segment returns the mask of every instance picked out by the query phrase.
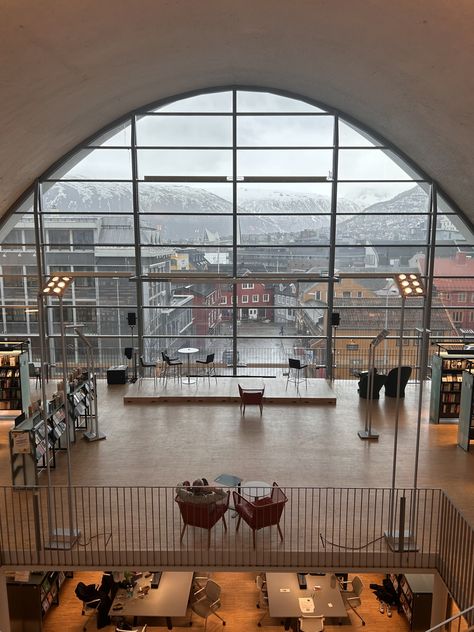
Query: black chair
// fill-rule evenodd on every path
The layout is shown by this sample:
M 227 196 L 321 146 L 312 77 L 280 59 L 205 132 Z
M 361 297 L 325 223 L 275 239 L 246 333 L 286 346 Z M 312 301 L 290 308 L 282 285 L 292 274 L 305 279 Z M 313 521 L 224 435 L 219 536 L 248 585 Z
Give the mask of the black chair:
M 370 398 L 369 391 L 369 372 L 365 372 L 360 374 L 360 379 L 358 383 L 358 392 L 360 397 L 366 399 L 379 399 L 379 394 L 382 387 L 385 384 L 387 377 L 385 374 L 379 374 L 376 369 L 374 369 L 372 385 L 372 395 Z
M 35 378 L 36 380 L 35 384 L 35 388 L 38 388 L 38 384 L 42 385 L 41 384 L 42 375 L 41 374 L 41 368 L 37 366 L 32 362 L 30 362 L 28 366 L 29 366 L 29 377 L 31 378 Z
M 87 617 L 86 621 L 83 627 L 83 631 L 86 631 L 88 624 L 92 617 L 96 618 L 102 601 L 98 588 L 94 584 L 87 585 L 80 581 L 75 588 L 75 594 L 82 602 L 82 615 Z
M 162 357 L 162 365 L 160 377 L 166 384 L 169 373 L 176 379 L 181 380 L 181 373 L 182 361 L 175 359 L 170 358 L 166 353 L 162 351 L 161 353 Z
M 196 360 L 196 363 L 202 365 L 203 375 L 208 377 L 209 384 L 210 382 L 210 378 L 213 377 L 217 380 L 214 361 L 215 355 L 213 352 L 212 354 L 208 354 L 205 360 L 199 359 Z
M 140 381 L 142 380 L 144 376 L 147 369 L 151 369 L 151 375 L 154 379 L 154 383 L 156 384 L 157 374 L 156 367 L 156 363 L 154 362 L 145 362 L 143 356 L 139 356 L 139 363 L 142 370 L 141 373 L 140 377 Z
M 389 397 L 397 397 L 397 389 L 398 371 L 398 367 L 397 367 L 390 370 L 387 376 L 385 383 L 385 395 Z M 411 375 L 412 368 L 408 366 L 401 366 L 400 387 L 400 397 L 403 398 L 405 397 L 405 388 Z
M 289 381 L 293 382 L 296 386 L 298 388 L 300 382 L 304 381 L 307 387 L 307 375 L 306 371 L 308 364 L 301 364 L 301 361 L 299 359 L 289 358 L 288 361 L 289 365 L 288 376 L 286 386 L 287 389 Z M 303 370 L 303 376 L 300 375 Z

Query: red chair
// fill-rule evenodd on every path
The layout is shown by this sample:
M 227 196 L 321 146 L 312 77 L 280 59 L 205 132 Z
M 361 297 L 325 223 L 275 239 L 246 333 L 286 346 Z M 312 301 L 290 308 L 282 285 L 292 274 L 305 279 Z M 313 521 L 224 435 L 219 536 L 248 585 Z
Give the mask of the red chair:
M 192 526 L 202 528 L 208 530 L 208 549 L 210 546 L 211 528 L 222 518 L 225 531 L 227 527 L 224 515 L 228 509 L 230 494 L 227 490 L 225 498 L 212 503 L 204 502 L 196 502 L 196 499 L 190 500 L 186 500 L 176 495 L 175 500 L 179 507 L 183 523 L 180 538 L 181 543 L 187 526 Z
M 262 528 L 269 526 L 276 525 L 281 539 L 283 540 L 283 535 L 279 524 L 284 507 L 288 499 L 284 493 L 278 486 L 276 482 L 273 482 L 273 488 L 270 496 L 265 497 L 250 501 L 237 491 L 233 491 L 235 510 L 239 516 L 236 528 L 236 532 L 239 528 L 242 518 L 253 531 L 253 546 L 256 547 L 256 531 Z
M 239 392 L 241 400 L 240 407 L 241 412 L 244 416 L 245 412 L 245 408 L 247 404 L 259 405 L 261 415 L 263 411 L 263 398 L 265 387 L 258 389 L 253 389 L 245 388 L 238 384 Z

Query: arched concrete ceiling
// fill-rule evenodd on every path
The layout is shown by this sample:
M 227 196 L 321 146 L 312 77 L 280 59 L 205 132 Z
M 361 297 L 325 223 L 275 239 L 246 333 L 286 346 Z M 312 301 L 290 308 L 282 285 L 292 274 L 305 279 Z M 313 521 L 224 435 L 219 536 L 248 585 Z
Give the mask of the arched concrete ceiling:
M 87 136 L 136 107 L 181 92 L 213 86 L 237 84 L 277 88 L 312 97 L 345 112 L 385 136 L 433 176 L 470 219 L 474 221 L 474 163 L 472 146 L 474 139 L 474 2 L 470 0 L 234 0 L 23 0 L 0 0 L 0 215 L 51 164 Z

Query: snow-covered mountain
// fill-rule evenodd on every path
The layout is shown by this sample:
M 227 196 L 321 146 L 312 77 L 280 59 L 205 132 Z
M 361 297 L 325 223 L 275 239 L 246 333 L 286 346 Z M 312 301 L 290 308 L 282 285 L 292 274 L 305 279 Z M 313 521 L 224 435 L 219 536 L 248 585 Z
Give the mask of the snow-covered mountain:
M 159 227 L 162 243 L 187 243 L 206 233 L 220 236 L 231 242 L 232 218 L 221 214 L 232 212 L 232 205 L 230 201 L 212 192 L 191 185 L 173 184 L 142 183 L 139 188 L 140 210 L 148 215 L 145 221 Z M 252 188 L 239 186 L 238 208 L 240 213 L 245 213 L 239 219 L 239 227 L 241 235 L 271 234 L 275 236 L 292 234 L 296 236 L 304 231 L 323 236 L 327 235 L 329 224 L 330 200 L 326 196 L 304 193 Z M 421 216 L 402 216 L 411 212 L 418 213 L 426 209 L 427 197 L 419 187 L 413 188 L 394 197 L 362 209 L 353 201 L 342 199 L 338 200 L 338 211 L 345 214 L 338 223 L 338 237 L 363 237 L 369 241 L 373 240 L 380 241 L 382 225 L 383 238 L 392 240 L 422 232 L 426 220 Z M 132 189 L 130 184 L 122 183 L 78 182 L 57 182 L 44 189 L 43 209 L 69 212 L 107 214 L 132 212 Z M 175 213 L 176 215 L 157 216 L 153 213 Z M 387 217 L 382 218 L 374 213 L 390 213 Z M 298 213 L 312 214 L 305 217 L 294 215 Z M 273 217 L 264 213 L 274 213 Z

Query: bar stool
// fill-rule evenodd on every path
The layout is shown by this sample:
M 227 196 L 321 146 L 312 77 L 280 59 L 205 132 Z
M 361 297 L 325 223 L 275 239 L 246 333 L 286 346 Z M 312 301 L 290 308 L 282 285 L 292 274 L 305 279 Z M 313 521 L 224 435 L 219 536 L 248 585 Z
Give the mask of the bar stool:
M 181 369 L 183 363 L 179 360 L 171 359 L 165 352 L 161 352 L 162 356 L 163 363 L 160 378 L 163 379 L 165 386 L 169 376 L 176 380 L 181 381 L 182 378 Z
M 294 383 L 298 389 L 300 383 L 304 381 L 307 388 L 307 374 L 306 370 L 308 365 L 306 364 L 301 364 L 301 361 L 299 359 L 289 358 L 288 360 L 289 364 L 289 368 L 287 381 L 286 388 L 287 388 L 290 381 Z M 300 375 L 303 370 L 303 376 Z
M 214 361 L 215 355 L 216 354 L 212 353 L 207 355 L 205 360 L 196 359 L 196 364 L 202 365 L 202 374 L 205 378 L 207 375 L 210 384 L 210 377 L 214 377 L 217 384 L 217 379 Z

